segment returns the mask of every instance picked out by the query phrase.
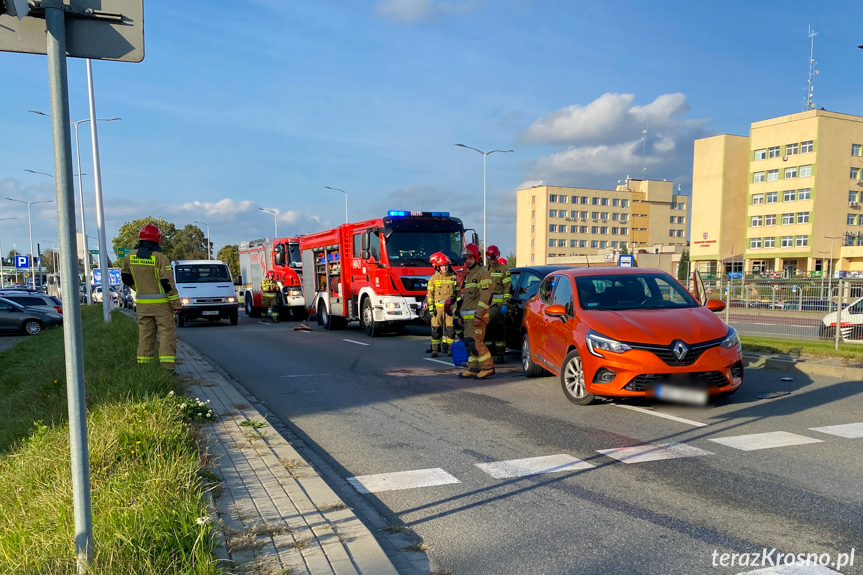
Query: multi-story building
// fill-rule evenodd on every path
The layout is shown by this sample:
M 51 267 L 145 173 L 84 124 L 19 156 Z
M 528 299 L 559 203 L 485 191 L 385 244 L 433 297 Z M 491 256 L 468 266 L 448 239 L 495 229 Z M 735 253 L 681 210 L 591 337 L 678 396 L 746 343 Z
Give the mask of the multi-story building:
M 689 210 L 689 197 L 675 193 L 672 181 L 630 180 L 613 190 L 549 186 L 536 186 L 517 191 L 516 257 L 519 265 L 539 265 L 563 261 L 562 258 L 618 253 L 625 249 L 631 253 L 657 245 L 686 245 Z
M 704 272 L 744 271 L 750 273 L 783 272 L 787 275 L 816 272 L 831 269 L 856 272 L 863 271 L 863 137 L 863 117 L 818 110 L 813 110 L 753 123 L 748 137 L 722 135 L 695 141 L 693 176 L 693 210 L 691 259 Z

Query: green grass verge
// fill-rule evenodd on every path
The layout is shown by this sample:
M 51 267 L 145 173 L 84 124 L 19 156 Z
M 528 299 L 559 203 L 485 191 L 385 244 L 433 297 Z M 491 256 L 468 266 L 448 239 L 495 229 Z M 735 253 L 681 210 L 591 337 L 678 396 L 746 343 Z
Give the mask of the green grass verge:
M 101 307 L 83 309 L 85 373 L 94 536 L 93 575 L 215 575 L 221 572 L 213 555 L 212 524 L 195 520 L 206 515 L 203 496 L 206 488 L 195 440 L 199 430 L 182 407 L 174 379 L 157 367 L 139 368 L 136 364 L 137 329 L 134 321 L 116 311 L 110 324 L 103 323 Z M 54 329 L 25 341 L 0 356 L 4 368 L 0 374 L 0 509 L 0 572 L 24 575 L 68 574 L 75 572 L 74 523 L 62 329 Z
M 840 342 L 839 350 L 834 349 L 834 342 L 823 340 L 801 340 L 773 338 L 739 334 L 744 353 L 749 352 L 786 355 L 797 358 L 828 359 L 834 359 L 852 363 L 858 363 L 863 362 L 863 345 Z

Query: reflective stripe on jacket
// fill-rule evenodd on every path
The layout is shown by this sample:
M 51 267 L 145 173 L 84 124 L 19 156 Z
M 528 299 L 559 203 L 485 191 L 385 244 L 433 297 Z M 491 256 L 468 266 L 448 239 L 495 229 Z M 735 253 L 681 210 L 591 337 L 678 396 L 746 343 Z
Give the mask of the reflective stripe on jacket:
M 508 266 L 499 262 L 489 263 L 488 270 L 492 278 L 493 284 L 493 303 L 501 304 L 508 303 L 511 297 L 511 275 Z
M 457 275 L 451 271 L 448 275 L 438 270 L 428 281 L 427 300 L 430 306 L 435 303 L 442 303 L 450 299 L 457 299 L 459 291 Z
M 475 316 L 482 317 L 486 315 L 491 304 L 493 295 L 492 286 L 492 279 L 490 273 L 482 266 L 478 264 L 471 268 L 467 269 L 462 290 L 462 310 L 475 310 Z M 461 312 L 463 317 L 465 312 Z
M 121 273 L 131 274 L 134 280 L 134 288 L 136 292 L 136 302 L 138 307 L 156 304 L 170 303 L 175 310 L 180 308 L 179 296 L 174 281 L 170 262 L 166 256 L 160 252 L 153 251 L 148 258 L 138 257 L 136 248 L 124 258 L 121 268 Z M 168 280 L 170 290 L 165 291 L 161 280 Z

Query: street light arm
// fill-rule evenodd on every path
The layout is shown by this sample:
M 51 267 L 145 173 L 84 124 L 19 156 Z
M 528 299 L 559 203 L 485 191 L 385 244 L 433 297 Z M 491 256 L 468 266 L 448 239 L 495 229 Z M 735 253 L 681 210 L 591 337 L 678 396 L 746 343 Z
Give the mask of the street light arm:
M 488 152 L 486 155 L 497 152 L 506 153 L 514 152 L 515 151 L 510 149 L 504 150 L 496 150 L 498 149 Z
M 461 147 L 473 150 L 485 156 L 487 154 L 484 152 L 476 148 L 459 143 L 458 143 L 454 145 Z

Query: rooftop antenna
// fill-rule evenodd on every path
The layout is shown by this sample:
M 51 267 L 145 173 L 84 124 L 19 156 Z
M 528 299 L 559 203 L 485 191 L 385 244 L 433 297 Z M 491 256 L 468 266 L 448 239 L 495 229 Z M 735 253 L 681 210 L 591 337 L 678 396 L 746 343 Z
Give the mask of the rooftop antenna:
M 814 76 L 819 74 L 819 70 L 816 69 L 817 62 L 814 59 L 814 37 L 818 35 L 810 26 L 809 29 L 810 46 L 809 71 L 807 85 L 807 93 L 804 102 L 804 107 L 803 111 L 813 110 L 815 107 L 813 100 L 814 87 L 813 84 Z
M 588 269 L 589 268 L 590 268 L 589 254 L 585 254 L 586 261 Z
M 645 179 L 646 173 L 646 164 L 645 160 L 646 152 L 646 138 L 648 131 L 647 129 L 642 129 L 642 143 L 643 147 L 642 156 L 642 179 Z

